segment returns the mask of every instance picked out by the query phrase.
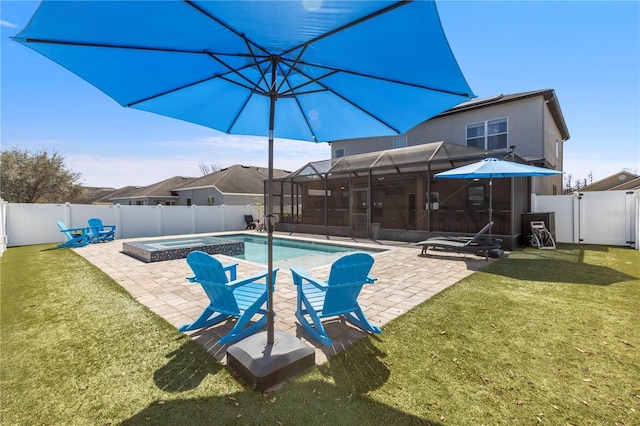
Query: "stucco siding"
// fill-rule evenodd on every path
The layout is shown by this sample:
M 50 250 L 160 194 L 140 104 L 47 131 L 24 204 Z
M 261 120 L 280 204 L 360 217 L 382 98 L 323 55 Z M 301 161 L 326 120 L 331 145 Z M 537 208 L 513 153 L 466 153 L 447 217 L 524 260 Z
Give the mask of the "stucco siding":
M 349 139 L 337 141 L 331 143 L 331 157 L 335 159 L 335 149 L 344 149 L 344 155 L 347 156 L 371 152 L 385 150 L 393 148 L 393 137 L 377 137 L 354 139 Z
M 562 136 L 551 114 L 545 103 L 544 112 L 544 151 L 542 156 L 554 167 L 559 170 L 562 170 L 563 163 L 562 160 L 562 152 L 563 148 L 562 143 Z
M 471 110 L 456 114 L 433 118 L 420 124 L 407 132 L 407 146 L 413 146 L 438 141 L 442 141 L 459 144 L 466 145 L 466 126 L 470 124 L 504 118 L 508 119 L 508 141 L 507 146 L 514 146 L 517 153 L 523 157 L 542 158 L 548 149 L 542 143 L 545 132 L 545 123 L 554 123 L 545 105 L 543 96 L 539 96 Z M 344 148 L 346 156 L 389 149 L 393 148 L 393 136 L 387 137 L 366 138 L 336 141 L 332 143 L 332 156 L 335 149 Z M 553 141 L 559 133 L 555 125 L 551 124 Z M 555 158 L 555 144 L 553 150 Z

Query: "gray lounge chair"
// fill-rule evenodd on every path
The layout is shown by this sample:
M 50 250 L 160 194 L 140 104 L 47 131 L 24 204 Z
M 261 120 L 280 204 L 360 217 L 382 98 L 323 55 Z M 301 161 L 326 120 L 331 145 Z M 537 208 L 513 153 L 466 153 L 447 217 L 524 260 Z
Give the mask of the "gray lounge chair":
M 480 253 L 484 255 L 486 260 L 488 260 L 489 250 L 501 249 L 502 240 L 495 238 L 486 238 L 485 235 L 489 230 L 493 224 L 491 221 L 473 236 L 436 236 L 415 244 L 422 247 L 421 255 L 426 255 L 428 251 L 429 247 L 445 251 L 461 253 L 471 253 L 476 254 Z

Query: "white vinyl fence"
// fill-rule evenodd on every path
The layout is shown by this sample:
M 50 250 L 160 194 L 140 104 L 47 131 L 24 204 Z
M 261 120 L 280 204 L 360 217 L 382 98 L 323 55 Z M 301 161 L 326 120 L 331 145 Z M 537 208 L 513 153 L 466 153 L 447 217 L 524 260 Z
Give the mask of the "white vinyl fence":
M 241 230 L 245 228 L 244 215 L 251 214 L 257 218 L 261 214 L 251 206 L 143 206 L 56 204 L 24 204 L 6 203 L 0 199 L 0 256 L 7 247 L 61 242 L 66 239 L 56 226 L 58 219 L 71 228 L 87 226 L 88 219 L 95 217 L 102 219 L 104 224 L 116 225 L 116 238 L 145 237 Z M 596 244 L 633 247 L 640 250 L 640 191 L 577 192 L 571 195 L 551 196 L 532 195 L 531 212 L 555 212 L 556 242 Z
M 61 221 L 69 228 L 84 228 L 88 226 L 88 220 L 93 217 L 102 219 L 104 225 L 116 225 L 116 238 L 131 238 L 241 230 L 245 229 L 244 215 L 252 215 L 258 219 L 259 214 L 252 205 L 241 206 L 160 206 L 96 205 L 70 204 L 25 204 L 0 202 L 0 254 L 8 247 L 38 244 L 63 242 L 67 239 L 59 230 L 56 222 Z
M 577 192 L 571 195 L 553 196 L 544 196 L 532 195 L 531 212 L 555 212 L 555 226 L 556 238 L 557 242 L 627 246 L 640 250 L 640 191 L 628 191 Z

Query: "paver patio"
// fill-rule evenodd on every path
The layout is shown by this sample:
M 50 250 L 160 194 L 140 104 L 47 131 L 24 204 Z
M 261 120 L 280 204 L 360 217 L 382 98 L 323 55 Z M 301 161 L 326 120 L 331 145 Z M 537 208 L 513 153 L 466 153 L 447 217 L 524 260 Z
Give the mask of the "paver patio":
M 366 315 L 373 324 L 382 326 L 439 292 L 486 265 L 484 258 L 471 255 L 444 253 L 440 255 L 419 256 L 421 248 L 412 244 L 392 241 L 378 241 L 304 234 L 277 233 L 273 236 L 293 236 L 300 239 L 325 240 L 363 247 L 387 248 L 387 251 L 373 254 L 375 261 L 371 274 L 379 279 L 374 285 L 364 285 L 359 301 Z M 148 237 L 93 244 L 75 250 L 115 280 L 138 301 L 176 327 L 192 322 L 208 304 L 208 299 L 199 284 L 188 282 L 185 278 L 193 274 L 184 259 L 147 263 L 142 262 L 121 252 L 123 242 L 153 239 Z M 316 350 L 316 364 L 320 365 L 365 335 L 358 329 L 343 320 L 330 320 L 324 324 L 334 343 L 334 347 L 326 347 L 313 340 L 295 320 L 296 292 L 289 269 L 280 269 L 277 276 L 274 297 L 275 329 L 292 333 Z M 215 343 L 231 329 L 230 323 L 226 322 L 206 329 L 189 332 L 190 337 L 200 344 L 215 358 L 225 364 L 226 347 Z M 216 254 L 223 263 L 238 262 L 238 278 L 266 269 L 264 265 Z M 315 276 L 326 280 L 330 268 L 330 264 L 308 270 Z M 378 337 L 384 338 L 384 333 Z

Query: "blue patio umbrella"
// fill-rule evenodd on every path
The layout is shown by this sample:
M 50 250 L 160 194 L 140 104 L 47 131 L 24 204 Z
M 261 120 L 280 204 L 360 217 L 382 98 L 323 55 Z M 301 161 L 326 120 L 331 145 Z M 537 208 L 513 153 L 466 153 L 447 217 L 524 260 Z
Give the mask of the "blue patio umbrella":
M 534 176 L 544 176 L 564 173 L 564 172 L 513 162 L 511 162 L 496 158 L 486 158 L 480 161 L 439 173 L 433 175 L 438 178 L 472 179 L 489 178 L 489 223 L 492 223 L 492 188 L 493 178 L 527 177 Z M 489 238 L 491 238 L 491 226 L 489 229 Z
M 444 34 L 434 1 L 376 1 L 291 0 L 287 1 L 43 1 L 27 27 L 13 38 L 65 67 L 101 90 L 123 106 L 152 112 L 199 124 L 227 133 L 269 136 L 269 186 L 266 205 L 267 217 L 273 218 L 272 193 L 273 137 L 317 142 L 359 137 L 400 134 L 417 124 L 451 107 L 474 97 L 461 72 Z M 269 281 L 269 301 L 268 342 L 273 344 L 273 283 Z M 272 230 L 268 229 L 268 269 L 272 270 Z

